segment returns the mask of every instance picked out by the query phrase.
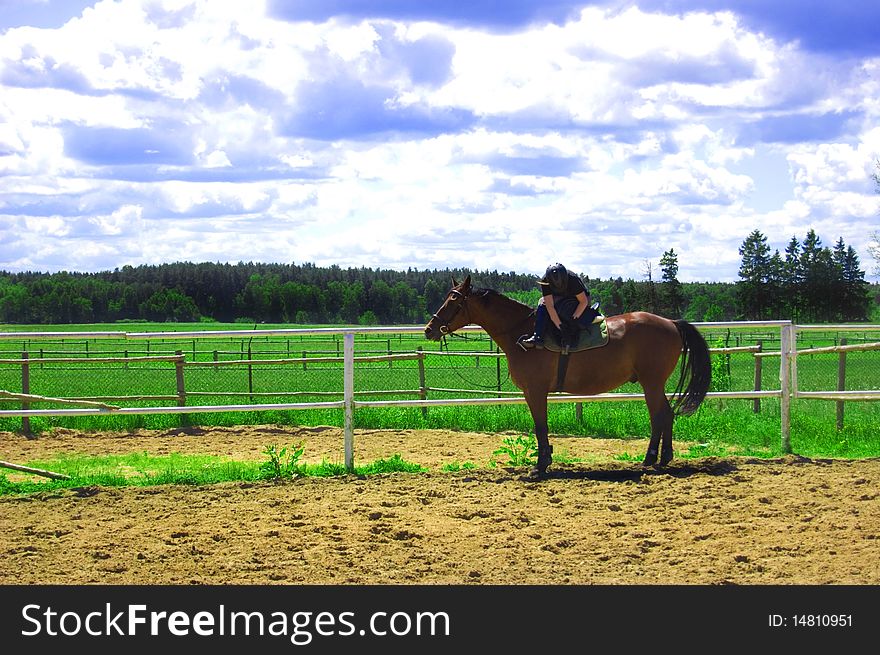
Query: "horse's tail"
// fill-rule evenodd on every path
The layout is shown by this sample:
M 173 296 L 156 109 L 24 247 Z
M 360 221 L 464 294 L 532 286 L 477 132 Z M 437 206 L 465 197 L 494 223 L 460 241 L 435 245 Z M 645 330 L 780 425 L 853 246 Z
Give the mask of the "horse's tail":
M 708 347 L 704 338 L 694 326 L 686 321 L 680 319 L 674 321 L 681 337 L 683 349 L 680 361 L 681 365 L 679 382 L 673 394 L 673 403 L 672 407 L 674 415 L 679 416 L 692 414 L 700 405 L 704 399 L 709 389 L 711 381 L 711 361 Z

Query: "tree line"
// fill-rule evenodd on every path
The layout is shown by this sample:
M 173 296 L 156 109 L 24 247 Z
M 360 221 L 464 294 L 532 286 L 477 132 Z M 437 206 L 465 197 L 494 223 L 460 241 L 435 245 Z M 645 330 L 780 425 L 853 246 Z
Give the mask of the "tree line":
M 319 267 L 313 264 L 207 263 L 180 262 L 160 265 L 127 266 L 111 271 L 88 273 L 0 272 L 0 324 L 34 324 L 109 323 L 123 321 L 190 322 L 206 321 L 260 323 L 389 325 L 424 323 L 441 304 L 453 282 L 471 274 L 475 285 L 493 289 L 534 305 L 540 296 L 535 275 L 462 269 L 400 271 L 368 268 Z M 794 239 L 785 256 L 769 254 L 766 238 L 756 230 L 743 242 L 740 282 L 679 283 L 678 278 L 678 254 L 671 248 L 660 259 L 660 278 L 655 280 L 652 266 L 648 262 L 640 280 L 615 278 L 600 280 L 582 276 L 606 315 L 640 310 L 696 321 L 786 318 L 803 321 L 867 320 L 872 303 L 856 254 L 841 241 L 832 249 L 823 248 L 812 230 L 803 243 Z
M 766 236 L 756 229 L 745 239 L 739 250 L 743 260 L 739 271 L 738 300 L 744 317 L 757 320 L 784 317 L 797 322 L 831 322 L 868 320 L 872 302 L 857 252 L 840 238 L 832 248 L 823 245 L 815 231 L 810 229 L 802 241 L 793 235 L 782 255 L 777 248 L 771 256 Z
M 313 264 L 207 263 L 183 262 L 159 265 L 127 266 L 113 271 L 93 273 L 0 272 L 0 322 L 14 324 L 96 323 L 143 320 L 185 322 L 205 321 L 316 324 L 405 324 L 422 322 L 443 300 L 453 277 L 460 279 L 470 273 L 488 287 L 504 292 L 515 292 L 535 285 L 535 276 L 485 271 L 449 270 L 399 271 L 363 268 L 319 267 Z

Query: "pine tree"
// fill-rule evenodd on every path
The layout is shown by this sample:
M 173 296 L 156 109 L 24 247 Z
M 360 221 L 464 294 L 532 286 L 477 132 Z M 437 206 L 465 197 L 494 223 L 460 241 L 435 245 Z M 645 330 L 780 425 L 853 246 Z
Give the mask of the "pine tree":
M 768 287 L 771 269 L 770 264 L 769 248 L 766 237 L 757 228 L 745 239 L 739 250 L 742 260 L 739 272 L 740 281 L 737 285 L 738 300 L 743 314 L 746 318 L 757 319 L 766 318 L 769 312 L 771 301 Z
M 846 281 L 844 272 L 846 265 L 847 249 L 842 237 L 839 237 L 832 250 L 832 261 L 834 278 L 832 282 L 832 298 L 833 308 L 832 313 L 834 321 L 843 320 L 849 312 L 850 297 L 849 286 Z
M 868 284 L 865 279 L 865 272 L 861 270 L 859 258 L 853 247 L 849 245 L 843 260 L 844 301 L 841 319 L 849 321 L 855 321 L 868 320 L 870 304 L 870 298 L 867 292 Z
M 829 321 L 834 320 L 833 311 L 833 298 L 836 277 L 833 256 L 830 249 L 823 247 L 820 239 L 812 227 L 807 234 L 801 250 L 800 261 L 803 277 L 801 283 L 801 296 L 806 320 L 815 321 Z
M 782 286 L 784 301 L 785 315 L 789 320 L 798 321 L 802 312 L 801 293 L 801 285 L 803 278 L 800 255 L 801 245 L 797 237 L 793 236 L 786 247 L 782 275 Z
M 660 261 L 660 265 L 662 272 L 662 309 L 664 314 L 671 317 L 682 317 L 685 299 L 683 293 L 681 284 L 677 278 L 679 268 L 677 255 L 671 247 L 669 251 L 664 252 Z

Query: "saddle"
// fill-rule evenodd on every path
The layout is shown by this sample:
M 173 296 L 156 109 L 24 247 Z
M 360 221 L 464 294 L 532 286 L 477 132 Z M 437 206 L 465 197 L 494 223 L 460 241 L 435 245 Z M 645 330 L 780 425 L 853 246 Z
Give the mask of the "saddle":
M 554 325 L 549 325 L 544 336 L 544 349 L 562 354 L 568 354 L 603 346 L 607 344 L 609 339 L 605 315 L 599 314 L 588 328 L 584 329 L 563 323 L 563 329 L 559 330 Z

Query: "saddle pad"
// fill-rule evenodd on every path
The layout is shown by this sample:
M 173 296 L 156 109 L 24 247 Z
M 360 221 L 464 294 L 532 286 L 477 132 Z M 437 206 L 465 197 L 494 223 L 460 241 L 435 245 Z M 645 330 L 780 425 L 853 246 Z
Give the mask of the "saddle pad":
M 578 352 L 606 345 L 609 339 L 607 325 L 605 317 L 600 315 L 594 321 L 587 329 L 579 330 L 576 336 L 575 343 L 570 343 L 567 349 L 562 345 L 560 332 L 553 325 L 549 326 L 545 333 L 544 344 L 545 349 L 563 354 Z

